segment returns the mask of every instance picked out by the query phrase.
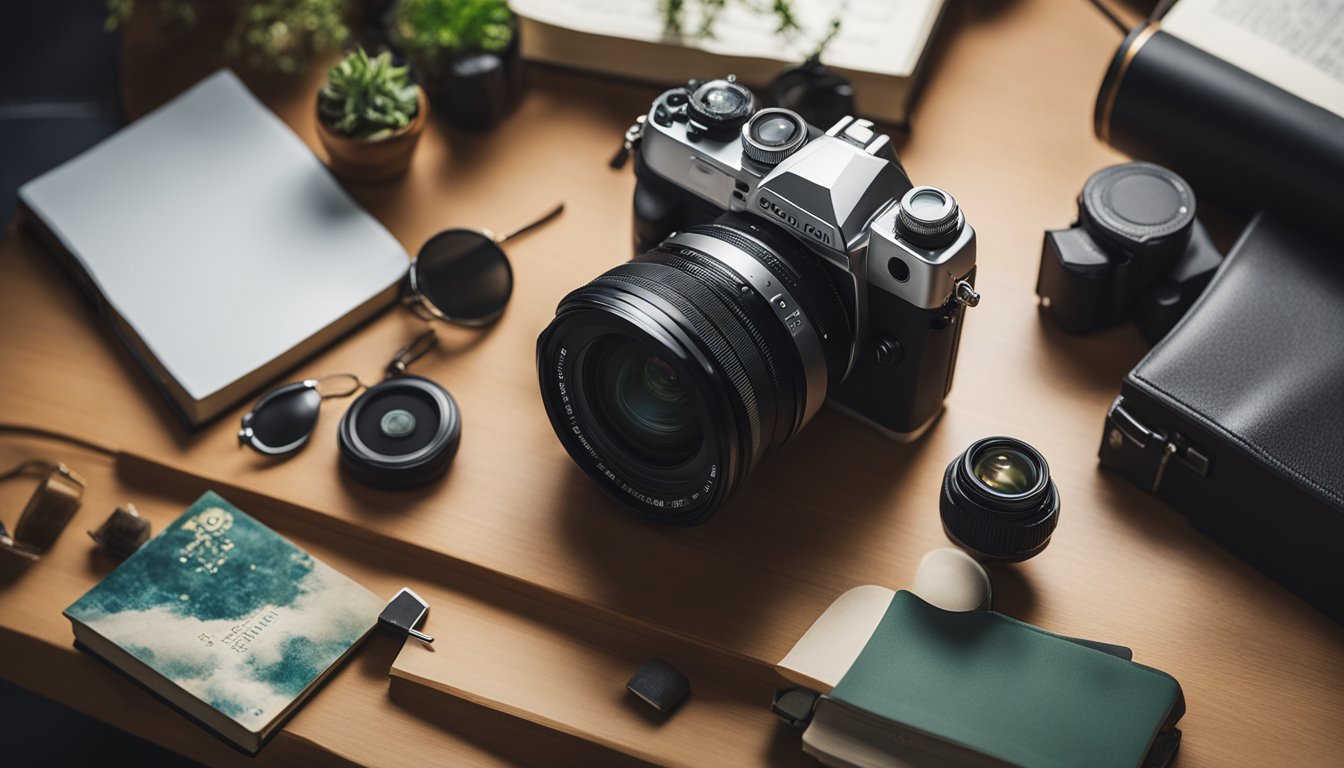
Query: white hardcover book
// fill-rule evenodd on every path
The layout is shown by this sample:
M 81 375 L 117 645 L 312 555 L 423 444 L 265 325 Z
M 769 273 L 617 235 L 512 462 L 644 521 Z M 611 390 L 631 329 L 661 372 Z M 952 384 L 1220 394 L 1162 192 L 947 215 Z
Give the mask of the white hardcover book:
M 393 301 L 409 260 L 404 248 L 383 226 L 349 197 L 307 145 L 252 95 L 231 71 L 221 70 L 93 148 L 23 186 L 18 196 L 40 225 L 38 229 L 107 314 L 116 331 L 191 427 L 216 416 Z
M 682 9 L 683 37 L 666 31 L 659 0 L 511 0 L 510 6 L 522 21 L 521 45 L 525 57 L 541 62 L 666 85 L 684 83 L 687 79 L 717 77 L 732 73 L 752 87 L 764 87 L 784 69 L 798 65 L 813 52 L 838 18 L 841 27 L 823 51 L 822 61 L 848 75 L 854 87 L 857 110 L 863 115 L 899 125 L 908 121 L 911 104 L 945 0 L 849 0 L 794 0 L 793 11 L 800 28 L 798 35 L 780 34 L 770 3 L 686 3 Z M 695 34 L 703 26 L 707 12 L 716 15 L 709 34 Z

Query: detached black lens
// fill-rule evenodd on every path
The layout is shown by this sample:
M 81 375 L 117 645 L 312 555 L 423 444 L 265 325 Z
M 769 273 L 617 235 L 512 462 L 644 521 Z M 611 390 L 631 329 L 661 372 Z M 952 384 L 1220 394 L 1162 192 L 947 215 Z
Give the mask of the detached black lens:
M 952 541 L 984 561 L 1018 562 L 1034 556 L 1046 547 L 1057 524 L 1059 512 L 1059 498 L 1044 457 L 1028 444 L 1010 437 L 991 437 L 977 441 L 949 464 L 945 474 L 940 506 L 945 532 Z

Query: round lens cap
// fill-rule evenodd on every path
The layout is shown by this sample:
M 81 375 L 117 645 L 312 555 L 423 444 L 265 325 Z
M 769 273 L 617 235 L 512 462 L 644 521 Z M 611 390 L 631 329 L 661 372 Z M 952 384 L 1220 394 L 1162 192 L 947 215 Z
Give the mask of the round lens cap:
M 1185 180 L 1166 168 L 1148 162 L 1134 162 L 1102 169 L 1087 180 L 1080 199 L 1080 220 L 1089 234 L 1133 256 L 1177 254 L 1184 249 L 1190 238 L 1196 210 L 1194 195 Z
M 339 426 L 338 437 L 342 468 L 356 480 L 380 488 L 396 489 L 413 487 L 433 481 L 446 471 L 457 451 L 461 434 L 461 416 L 456 402 L 445 389 L 433 381 L 417 376 L 406 375 L 387 380 L 368 389 L 346 411 Z

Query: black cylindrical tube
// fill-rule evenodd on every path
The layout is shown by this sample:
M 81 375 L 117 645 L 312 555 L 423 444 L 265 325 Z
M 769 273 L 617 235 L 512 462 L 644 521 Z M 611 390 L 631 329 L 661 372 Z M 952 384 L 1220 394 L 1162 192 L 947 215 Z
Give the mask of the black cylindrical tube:
M 1322 232 L 1344 235 L 1344 218 L 1338 215 L 1340 201 L 1344 199 L 1344 119 L 1164 32 L 1153 21 L 1131 31 L 1114 57 L 1099 92 L 1094 117 L 1097 137 L 1134 158 L 1148 160 L 1172 169 L 1190 181 L 1197 193 L 1238 211 L 1272 210 Z

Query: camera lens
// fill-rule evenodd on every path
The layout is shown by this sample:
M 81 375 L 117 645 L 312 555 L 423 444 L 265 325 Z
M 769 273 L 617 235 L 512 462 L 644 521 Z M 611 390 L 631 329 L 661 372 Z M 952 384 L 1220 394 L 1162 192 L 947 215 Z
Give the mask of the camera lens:
M 691 118 L 704 129 L 713 133 L 728 133 L 738 129 L 754 111 L 754 101 L 751 91 L 731 80 L 712 80 L 699 85 L 690 95 L 688 106 Z
M 1012 562 L 1028 559 L 1045 548 L 1057 524 L 1059 512 L 1059 499 L 1046 462 L 1040 453 L 1022 441 L 1007 437 L 990 437 L 976 442 L 950 463 L 945 474 L 940 505 L 945 532 L 952 541 L 982 560 Z
M 699 415 L 688 386 L 673 366 L 645 344 L 630 338 L 614 337 L 603 340 L 589 358 L 594 370 L 592 377 L 596 391 L 595 412 L 608 431 L 620 440 L 621 449 L 636 455 L 650 465 L 671 467 L 684 464 L 695 456 L 703 441 Z
M 579 466 L 625 508 L 657 522 L 687 526 L 705 521 L 743 484 L 757 463 L 803 428 L 844 372 L 852 339 L 850 311 L 818 260 L 789 235 L 754 217 L 728 212 L 710 225 L 687 228 L 630 262 L 616 267 L 565 298 L 538 342 L 538 369 L 544 404 L 559 439 Z

